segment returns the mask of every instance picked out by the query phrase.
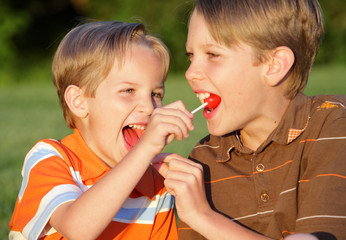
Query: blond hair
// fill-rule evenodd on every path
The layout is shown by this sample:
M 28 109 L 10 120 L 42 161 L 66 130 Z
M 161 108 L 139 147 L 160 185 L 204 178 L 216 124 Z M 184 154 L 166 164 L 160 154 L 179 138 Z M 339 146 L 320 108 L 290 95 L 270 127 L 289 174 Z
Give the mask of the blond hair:
M 319 49 L 323 32 L 323 20 L 322 11 L 317 0 L 197 0 L 195 10 L 202 14 L 206 21 L 210 32 L 215 40 L 229 47 L 236 45 L 242 42 L 252 47 L 255 53 L 254 65 L 262 63 L 268 59 L 270 50 L 280 46 L 285 46 L 290 48 L 294 54 L 295 58 L 295 62 L 286 76 L 285 95 L 291 99 L 299 92 L 304 90 L 313 63 Z
M 149 47 L 162 60 L 163 81 L 166 79 L 169 66 L 169 53 L 167 48 L 164 43 L 157 38 L 146 34 L 144 25 L 137 23 L 125 23 L 118 21 L 110 21 L 108 22 L 95 22 L 83 24 L 71 30 L 64 38 L 61 42 L 55 54 L 52 67 L 52 74 L 53 82 L 56 88 L 60 104 L 62 108 L 66 124 L 71 128 L 75 128 L 75 124 L 73 115 L 66 103 L 64 96 L 66 88 L 70 85 L 75 85 L 85 90 L 85 94 L 90 97 L 94 97 L 96 90 L 99 85 L 106 77 L 110 71 L 116 58 L 120 65 L 124 64 L 126 52 L 132 44 L 143 45 Z

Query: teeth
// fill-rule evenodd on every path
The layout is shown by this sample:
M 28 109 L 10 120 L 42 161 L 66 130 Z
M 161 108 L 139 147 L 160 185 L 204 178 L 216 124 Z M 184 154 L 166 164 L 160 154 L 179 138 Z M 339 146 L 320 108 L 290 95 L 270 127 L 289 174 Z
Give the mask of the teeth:
M 204 100 L 209 97 L 210 97 L 210 93 L 197 93 L 197 95 L 196 93 L 197 99 L 198 97 L 202 104 L 203 102 L 204 104 Z
M 129 125 L 130 128 L 141 129 L 139 130 L 144 130 L 147 128 L 143 125 L 139 125 L 133 124 L 134 125 Z

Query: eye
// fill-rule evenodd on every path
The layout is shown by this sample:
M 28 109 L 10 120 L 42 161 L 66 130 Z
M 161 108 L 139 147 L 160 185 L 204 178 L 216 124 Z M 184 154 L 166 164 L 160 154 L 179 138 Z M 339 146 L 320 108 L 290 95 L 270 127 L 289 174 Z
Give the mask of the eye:
M 150 95 L 152 95 L 152 97 L 161 99 L 162 100 L 164 96 L 163 97 L 163 93 L 159 92 L 154 92 Z
M 124 89 L 120 92 L 129 93 L 134 93 L 135 91 L 135 89 L 131 88 L 127 88 L 129 89 Z
M 189 52 L 186 52 L 185 54 L 187 58 L 191 61 L 192 57 L 193 57 L 193 53 Z
M 215 58 L 220 56 L 220 55 L 213 52 L 207 52 L 208 57 L 211 58 Z

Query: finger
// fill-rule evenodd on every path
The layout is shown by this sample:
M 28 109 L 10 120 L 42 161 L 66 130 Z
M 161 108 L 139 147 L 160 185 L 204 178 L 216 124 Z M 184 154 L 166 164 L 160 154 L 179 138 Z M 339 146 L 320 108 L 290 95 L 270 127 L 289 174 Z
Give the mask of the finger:
M 169 143 L 173 142 L 173 140 L 177 137 L 175 135 L 171 134 L 167 136 L 166 141 L 166 145 L 171 144 Z
M 164 141 L 166 146 L 166 144 L 171 142 L 175 138 L 176 138 L 181 141 L 183 138 L 187 138 L 189 135 L 189 133 L 185 125 L 178 125 L 174 123 L 169 122 L 168 123 L 166 119 L 156 119 L 157 120 L 152 120 L 148 125 L 148 126 L 141 139 L 145 139 L 149 141 L 150 142 L 156 142 L 161 144 L 162 141 Z M 170 137 L 169 136 L 169 135 L 174 135 Z M 165 118 L 165 116 L 161 117 Z
M 173 153 L 161 153 L 157 155 L 152 159 L 152 166 L 165 178 L 167 177 L 167 173 L 169 170 L 169 164 L 172 159 L 184 161 L 191 162 L 190 160 L 183 157 L 177 154 Z
M 169 168 L 167 172 L 166 170 L 166 180 L 174 180 L 183 182 L 189 186 L 202 187 L 200 186 L 204 185 L 203 177 L 200 173 L 199 171 L 193 172 L 194 173 L 189 172 L 172 170 Z
M 167 192 L 174 196 L 176 196 L 176 194 L 174 190 L 174 188 L 172 188 L 166 185 L 166 179 L 164 182 L 166 190 L 167 190 Z
M 183 138 L 188 138 L 189 136 L 187 129 L 181 129 L 179 126 L 170 124 L 161 124 L 162 129 L 165 129 L 165 137 L 166 145 L 170 143 L 175 139 L 176 139 L 182 142 Z
M 178 136 L 182 136 L 186 138 L 189 136 L 189 127 L 184 120 L 179 117 L 179 116 L 156 113 L 153 117 L 152 115 L 152 120 L 151 120 L 154 126 L 160 126 L 160 129 L 168 133 L 173 133 L 177 135 Z M 146 129 L 149 130 L 149 128 Z
M 152 159 L 152 165 L 165 179 L 168 169 L 168 164 L 163 161 L 172 153 L 161 153 L 157 155 Z
M 170 156 L 169 158 L 170 166 L 170 170 L 182 171 L 192 173 L 198 174 L 203 173 L 203 168 L 201 164 L 192 161 L 192 160 L 179 156 L 180 157 Z M 167 156 L 166 159 L 168 158 Z
M 157 154 L 152 160 L 152 163 L 159 164 L 164 162 L 165 163 L 170 166 L 170 170 L 175 170 L 179 171 L 180 169 L 197 168 L 202 171 L 203 171 L 203 168 L 201 164 L 196 163 L 191 160 L 184 157 L 178 154 L 174 153 L 159 153 L 161 154 Z
M 188 182 L 177 179 L 166 178 L 164 182 L 167 191 L 176 197 L 187 196 L 191 195 L 195 196 L 199 196 L 199 190 L 195 190 L 197 189 L 192 185 L 189 183 Z M 198 187 L 196 188 L 198 189 L 200 188 Z
M 184 157 L 178 154 L 174 153 L 159 153 L 153 160 L 153 162 L 164 162 L 168 164 L 170 164 L 170 161 L 174 160 L 178 160 L 188 162 L 192 162 L 191 160 Z
M 159 162 L 161 163 L 152 163 L 152 165 L 160 174 L 161 175 L 165 178 L 166 178 L 168 170 L 169 170 L 169 168 L 167 164 L 163 162 Z
M 178 121 L 178 118 L 181 123 L 179 124 L 184 124 L 191 132 L 194 128 L 192 118 L 190 117 L 190 113 L 187 113 L 179 109 L 163 107 L 163 108 L 156 108 L 152 115 L 152 118 L 155 118 L 156 115 L 160 118 L 164 117 L 162 116 L 172 117 L 173 122 L 174 121 Z
M 184 103 L 180 100 L 173 102 L 164 106 L 164 108 L 173 108 L 178 109 L 182 111 L 186 114 L 191 118 L 193 118 L 193 114 L 191 114 L 189 110 L 186 107 Z
M 175 155 L 179 156 L 178 154 L 166 153 L 160 153 L 158 154 L 152 159 L 152 163 L 160 163 L 166 161 L 164 160 L 170 157 L 168 156 Z
M 166 163 L 170 166 L 170 170 L 182 171 L 187 172 L 193 173 L 194 172 L 190 170 L 192 169 L 196 169 L 194 171 L 198 172 L 197 173 L 197 174 L 202 172 L 203 174 L 203 166 L 200 164 L 193 161 L 178 154 L 172 153 L 161 153 L 158 158 L 162 161 Z

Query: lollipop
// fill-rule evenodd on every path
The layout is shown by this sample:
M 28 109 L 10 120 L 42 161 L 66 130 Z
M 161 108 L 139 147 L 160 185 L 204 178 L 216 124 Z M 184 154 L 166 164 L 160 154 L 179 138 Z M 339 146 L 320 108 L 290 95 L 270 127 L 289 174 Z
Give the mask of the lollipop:
M 220 104 L 221 100 L 221 98 L 217 95 L 211 93 L 209 97 L 205 99 L 204 98 L 204 103 L 192 111 L 190 112 L 193 114 L 200 110 L 201 109 L 206 106 L 209 108 L 215 108 Z
M 204 100 L 205 103 L 207 103 L 207 107 L 210 108 L 215 108 L 220 104 L 221 100 L 221 98 L 217 95 L 211 93 L 209 97 L 205 99 Z

